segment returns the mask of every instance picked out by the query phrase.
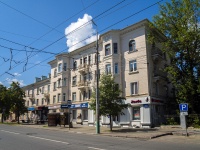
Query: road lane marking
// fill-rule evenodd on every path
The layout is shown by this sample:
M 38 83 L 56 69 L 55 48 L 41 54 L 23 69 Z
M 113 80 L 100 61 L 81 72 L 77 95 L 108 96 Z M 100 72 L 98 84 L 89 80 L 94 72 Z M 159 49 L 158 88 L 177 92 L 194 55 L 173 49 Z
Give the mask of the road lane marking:
M 1 130 L 1 131 L 14 134 L 21 134 L 19 133 L 13 132 L 4 130 Z
M 69 144 L 69 143 L 61 141 L 54 140 L 50 139 L 44 138 L 33 136 L 27 136 L 29 137 L 43 140 L 55 142 L 59 143 L 68 144 Z
M 89 149 L 102 150 L 107 150 L 105 149 L 97 148 L 93 147 L 88 147 Z

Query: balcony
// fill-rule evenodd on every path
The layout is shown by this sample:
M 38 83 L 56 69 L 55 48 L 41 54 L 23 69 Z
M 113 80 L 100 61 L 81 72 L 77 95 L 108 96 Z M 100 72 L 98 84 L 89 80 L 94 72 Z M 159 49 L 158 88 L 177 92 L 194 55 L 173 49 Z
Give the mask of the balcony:
M 33 101 L 35 98 L 34 94 L 29 94 L 28 96 L 31 101 Z
M 78 71 L 81 72 L 88 72 L 89 70 L 89 65 L 87 64 L 82 64 L 78 66 Z
M 90 84 L 86 81 L 79 81 L 78 84 L 78 89 L 81 89 L 88 88 L 88 84 Z
M 160 70 L 155 70 L 153 73 L 154 78 L 157 82 L 157 80 L 162 80 L 160 79 L 166 80 L 167 78 L 167 73 Z
M 165 55 L 164 54 L 159 48 L 155 47 L 156 48 L 152 48 L 151 53 L 152 51 L 152 57 L 154 61 L 161 59 L 161 60 L 165 59 Z
M 49 93 L 44 93 L 44 95 L 45 99 L 49 99 L 50 95 Z

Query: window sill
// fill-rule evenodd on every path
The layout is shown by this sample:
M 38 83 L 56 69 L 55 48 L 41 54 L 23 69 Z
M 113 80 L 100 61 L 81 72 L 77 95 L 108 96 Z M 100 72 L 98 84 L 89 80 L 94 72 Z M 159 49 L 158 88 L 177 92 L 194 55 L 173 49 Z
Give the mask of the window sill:
M 140 122 L 142 120 L 131 120 L 135 122 Z
M 139 94 L 132 94 L 129 96 L 139 96 Z
M 137 70 L 135 71 L 133 71 L 129 72 L 129 76 L 131 74 L 136 74 L 140 72 Z
M 130 54 L 138 51 L 137 48 L 136 50 L 129 51 L 126 53 Z

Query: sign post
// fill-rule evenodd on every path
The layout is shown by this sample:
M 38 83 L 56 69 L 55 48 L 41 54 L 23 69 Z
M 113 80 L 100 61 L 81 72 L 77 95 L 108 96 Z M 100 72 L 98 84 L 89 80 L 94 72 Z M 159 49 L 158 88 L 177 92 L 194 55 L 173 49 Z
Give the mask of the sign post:
M 182 129 L 185 129 L 186 131 L 186 136 L 188 136 L 187 129 L 186 117 L 188 114 L 188 104 L 186 103 L 181 103 L 180 105 L 179 103 L 180 115 L 180 121 Z

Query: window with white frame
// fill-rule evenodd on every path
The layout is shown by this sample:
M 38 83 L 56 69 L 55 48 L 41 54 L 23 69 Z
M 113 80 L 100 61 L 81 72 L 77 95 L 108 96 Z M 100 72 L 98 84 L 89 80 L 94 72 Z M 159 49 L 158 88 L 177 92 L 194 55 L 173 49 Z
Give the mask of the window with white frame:
M 107 64 L 106 67 L 106 75 L 111 74 L 111 64 Z
M 62 63 L 59 63 L 58 66 L 58 72 L 61 72 L 62 70 Z
M 66 99 L 66 95 L 67 94 L 63 93 L 63 101 L 67 100 Z
M 89 55 L 88 58 L 88 63 L 90 66 L 91 62 L 91 55 Z
M 83 81 L 86 82 L 87 80 L 87 74 L 84 74 L 83 77 Z
M 72 101 L 76 101 L 76 92 L 73 92 L 72 95 Z
M 39 95 L 39 88 L 37 88 L 37 95 Z
M 137 61 L 135 60 L 133 60 L 129 62 L 129 71 L 132 72 L 137 71 Z
M 90 71 L 88 74 L 88 81 L 91 81 L 92 79 L 92 73 Z
M 131 94 L 132 95 L 138 94 L 138 82 L 134 82 L 130 83 L 130 89 L 131 91 L 130 90 Z
M 115 75 L 116 74 L 118 74 L 118 63 L 115 63 L 114 68 Z
M 105 45 L 105 56 L 107 56 L 111 54 L 111 48 L 110 44 L 106 44 L 108 45 Z
M 42 98 L 42 100 L 41 104 L 44 105 L 44 98 Z
M 83 100 L 86 100 L 87 98 L 87 92 L 85 90 L 83 93 Z
M 87 57 L 84 57 L 83 62 L 83 64 L 87 64 Z
M 67 69 L 67 63 L 64 63 L 64 65 L 63 70 L 66 71 Z
M 50 92 L 50 85 L 48 85 L 48 92 Z
M 72 85 L 75 86 L 76 86 L 76 77 L 75 75 L 72 79 Z
M 140 120 L 140 107 L 132 107 L 132 120 Z
M 27 101 L 27 106 L 29 106 L 29 101 Z
M 39 99 L 37 99 L 36 102 L 36 106 L 40 105 L 39 104 Z
M 136 45 L 135 40 L 131 40 L 129 43 L 129 52 L 137 51 L 136 50 Z

